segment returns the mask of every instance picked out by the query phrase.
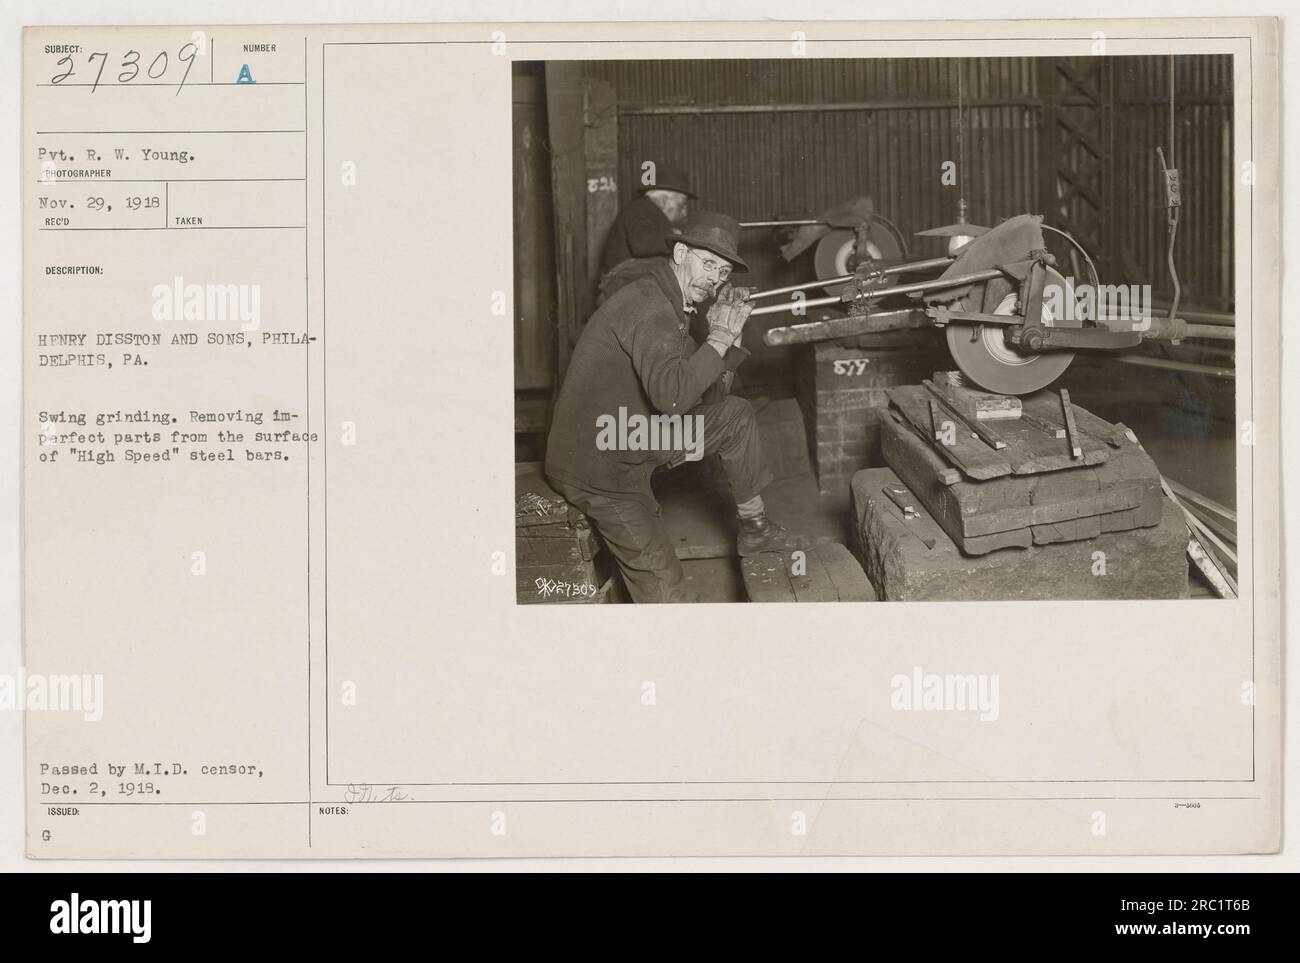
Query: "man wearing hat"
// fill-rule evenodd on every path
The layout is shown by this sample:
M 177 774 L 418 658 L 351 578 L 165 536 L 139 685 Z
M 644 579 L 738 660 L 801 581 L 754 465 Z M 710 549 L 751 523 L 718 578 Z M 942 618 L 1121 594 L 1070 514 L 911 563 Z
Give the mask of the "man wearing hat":
M 666 238 L 678 232 L 688 216 L 689 200 L 694 198 L 689 179 L 683 170 L 672 164 L 658 164 L 651 162 L 646 167 L 638 197 L 618 214 L 605 241 L 600 266 L 602 295 L 606 297 L 618 286 L 618 280 L 611 286 L 604 281 L 618 268 L 615 279 L 627 280 L 645 273 L 636 260 L 664 255 Z
M 587 515 L 615 557 L 634 602 L 686 601 L 683 572 L 666 531 L 649 480 L 656 467 L 674 467 L 704 455 L 719 455 L 738 507 L 738 551 L 741 556 L 806 547 L 807 540 L 786 531 L 768 519 L 760 492 L 773 478 L 763 465 L 753 409 L 747 400 L 726 395 L 728 376 L 748 353 L 736 346 L 753 305 L 728 283 L 732 272 L 749 270 L 738 254 L 739 226 L 730 216 L 700 211 L 680 232 L 664 241 L 664 255 L 649 263 L 649 271 L 615 291 L 590 318 L 575 347 L 555 406 L 544 471 L 558 492 Z M 695 429 L 658 436 L 696 440 L 692 450 L 646 444 L 646 437 L 607 431 L 611 424 L 636 425 L 655 420 Z M 692 336 L 690 320 L 698 305 L 716 297 L 701 327 L 703 343 Z

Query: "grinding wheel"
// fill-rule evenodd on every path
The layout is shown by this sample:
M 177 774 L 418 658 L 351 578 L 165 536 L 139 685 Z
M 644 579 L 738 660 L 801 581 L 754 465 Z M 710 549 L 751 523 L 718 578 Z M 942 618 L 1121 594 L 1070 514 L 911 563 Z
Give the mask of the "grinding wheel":
M 985 390 L 1000 394 L 1023 395 L 1045 388 L 1063 374 L 1073 360 L 1074 352 L 1052 351 L 1035 354 L 1020 351 L 1006 342 L 1004 326 L 957 323 L 949 323 L 945 330 L 950 352 L 959 369 L 974 383 Z M 1045 326 L 1082 327 L 1082 319 L 1077 318 L 1057 319 L 1061 305 L 1073 303 L 1074 293 L 1071 284 L 1055 270 L 1048 268 L 1044 289 L 1041 323 Z M 1002 298 L 992 313 L 1008 317 L 1015 312 L 1017 293 L 1013 291 Z M 1060 293 L 1051 294 L 1052 287 Z
M 852 229 L 838 228 L 830 231 L 818 241 L 814 254 L 814 265 L 818 279 L 840 277 L 852 273 L 848 260 L 855 254 L 856 234 Z M 894 235 L 881 223 L 874 221 L 868 233 L 869 241 L 868 256 L 878 259 L 900 259 L 905 254 Z M 821 285 L 828 295 L 839 297 L 847 282 L 833 285 Z

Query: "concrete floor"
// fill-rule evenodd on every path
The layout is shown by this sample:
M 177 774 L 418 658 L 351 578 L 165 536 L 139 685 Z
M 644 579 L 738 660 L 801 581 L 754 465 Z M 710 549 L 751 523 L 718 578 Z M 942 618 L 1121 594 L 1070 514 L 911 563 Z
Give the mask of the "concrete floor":
M 786 529 L 814 536 L 824 536 L 846 545 L 850 544 L 850 507 L 847 489 L 842 497 L 819 496 L 815 477 L 810 473 L 803 476 L 779 480 L 764 491 L 764 501 L 770 517 Z M 740 559 L 732 554 L 722 558 L 686 559 L 682 562 L 689 589 L 693 590 L 701 601 L 720 602 L 747 601 L 741 573 Z M 730 538 L 730 527 L 719 521 L 718 531 L 727 531 Z M 668 528 L 673 532 L 672 518 Z

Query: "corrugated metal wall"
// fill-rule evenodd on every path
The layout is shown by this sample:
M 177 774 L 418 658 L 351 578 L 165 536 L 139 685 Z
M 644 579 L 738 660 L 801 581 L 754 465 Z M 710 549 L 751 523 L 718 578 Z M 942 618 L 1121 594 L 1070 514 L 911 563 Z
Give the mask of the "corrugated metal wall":
M 1231 309 L 1233 252 L 1232 201 L 1235 181 L 1232 151 L 1232 58 L 1228 56 L 1174 57 L 1175 91 L 1174 165 L 1181 172 L 1183 204 L 1178 229 L 1175 261 L 1183 287 L 1184 303 Z M 1170 294 L 1165 268 L 1167 233 L 1165 211 L 1158 206 L 1163 186 L 1155 148 L 1161 145 L 1168 153 L 1170 57 L 1119 58 L 1115 83 L 1116 204 L 1119 214 L 1120 256 L 1144 268 L 1154 264 L 1157 296 Z
M 1039 207 L 1041 106 L 1034 59 L 980 58 L 897 60 L 607 61 L 586 63 L 586 72 L 614 84 L 618 99 L 621 185 L 635 185 L 643 159 L 676 160 L 694 176 L 700 206 L 724 211 L 742 220 L 815 214 L 858 194 L 871 194 L 879 211 L 908 233 L 954 220 L 958 189 L 941 183 L 943 161 L 958 160 L 956 111 L 959 76 L 968 118 L 962 165 L 971 221 L 988 224 Z M 1185 205 L 1179 230 L 1177 262 L 1186 297 L 1212 307 L 1229 307 L 1232 299 L 1230 204 L 1231 57 L 1177 57 L 1177 163 L 1183 172 Z M 1159 204 L 1156 146 L 1168 141 L 1168 58 L 1115 58 L 1115 151 L 1108 163 L 1116 179 L 1115 260 L 1155 285 L 1158 297 L 1168 287 L 1165 260 L 1165 215 Z M 911 239 L 914 254 L 940 253 L 939 240 Z

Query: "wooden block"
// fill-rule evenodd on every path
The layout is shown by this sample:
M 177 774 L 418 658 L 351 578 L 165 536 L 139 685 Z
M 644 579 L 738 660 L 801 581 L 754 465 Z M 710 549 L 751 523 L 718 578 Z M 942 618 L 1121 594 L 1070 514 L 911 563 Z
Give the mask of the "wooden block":
M 1039 525 L 1032 527 L 1034 544 L 1047 544 L 1093 538 L 1101 534 L 1101 525 L 1100 516 L 1083 517 Z
M 742 559 L 742 571 L 746 592 L 750 602 L 797 602 L 787 571 L 785 557 L 777 552 L 760 554 Z
M 917 501 L 911 492 L 901 483 L 882 486 L 881 493 L 894 505 L 892 510 L 887 506 L 882 504 L 879 510 L 890 512 L 901 525 L 905 529 L 922 545 L 927 549 L 933 549 L 940 539 L 946 538 L 942 530 L 930 515 L 922 510 L 917 509 Z M 853 498 L 861 498 L 861 493 L 857 487 L 857 476 L 850 491 Z M 904 492 L 906 497 L 900 498 L 894 494 L 899 491 Z M 859 494 L 853 495 L 856 490 Z
M 1064 429 L 1057 431 L 1062 418 L 1059 400 L 1055 404 L 1055 417 L 1045 414 L 1043 405 L 1036 403 L 1031 408 L 1028 402 L 1021 419 L 1014 423 L 1000 423 L 998 429 L 1014 447 L 1015 453 L 1011 458 L 1015 474 L 1035 474 L 1103 463 L 1110 457 L 1110 450 L 1105 443 L 1090 436 L 1079 438 L 1082 451 L 1080 458 L 1073 457 Z M 1054 393 L 1047 392 L 1048 396 L 1055 399 Z
M 906 487 L 900 484 L 896 486 L 887 486 L 881 490 L 892 502 L 902 510 L 905 516 L 916 514 L 915 501 L 910 492 Z
M 1006 441 L 993 429 L 981 424 L 979 420 L 961 412 L 949 404 L 945 403 L 941 406 L 945 412 L 953 415 L 967 429 L 987 445 L 997 450 L 1008 448 Z M 931 381 L 927 379 L 922 383 L 926 388 L 938 397 L 943 398 L 943 392 Z
M 553 525 L 568 525 L 569 517 L 567 502 L 551 488 L 544 476 L 542 462 L 521 462 L 515 464 L 516 527 L 534 529 L 540 526 Z
M 1129 430 L 1119 425 L 1114 425 L 1078 406 L 1071 404 L 1070 412 L 1076 423 L 1084 432 L 1100 439 L 1113 447 L 1120 447 L 1127 442 L 1136 444 L 1136 439 L 1127 437 L 1132 434 Z M 1063 397 L 1068 393 L 1062 391 Z
M 790 586 L 797 602 L 833 602 L 839 600 L 838 594 L 815 548 L 804 553 L 801 561 L 793 552 L 784 557 L 785 571 L 789 573 Z
M 1015 419 L 1021 417 L 1022 405 L 1018 396 L 997 394 L 974 389 L 963 384 L 960 372 L 934 372 L 933 382 L 942 392 L 946 400 L 954 409 L 970 419 L 978 421 Z
M 577 546 L 577 557 L 589 562 L 599 550 L 599 541 L 582 515 L 571 507 L 545 480 L 541 463 L 516 463 L 516 565 L 521 566 L 564 565 L 571 558 L 570 545 Z
M 609 592 L 600 593 L 612 570 L 612 561 L 602 550 L 600 541 L 583 516 L 569 505 L 545 480 L 541 463 L 516 463 L 516 601 L 520 604 L 569 604 L 602 601 Z
M 987 425 L 978 427 L 993 431 L 1007 446 L 994 452 L 984 442 L 971 439 L 963 431 L 964 425 L 957 425 L 955 444 L 941 448 L 934 446 L 942 458 L 971 480 L 982 480 L 1009 474 L 1030 475 L 1102 463 L 1110 457 L 1111 449 L 1107 443 L 1084 432 L 1079 439 L 1081 458 L 1074 458 L 1068 444 L 1039 426 L 1039 422 L 1059 421 L 1062 416 L 1060 398 L 1055 392 L 1043 391 L 1022 400 L 1024 411 L 1020 419 L 999 421 L 994 429 Z M 929 402 L 935 396 L 923 385 L 889 389 L 890 402 L 925 436 L 929 436 Z M 1097 418 L 1102 425 L 1111 426 Z
M 1139 444 L 1139 441 L 1135 433 L 1122 422 L 1116 422 L 1114 427 L 1125 439 L 1134 444 Z M 1115 444 L 1118 448 L 1120 441 L 1116 440 Z
M 593 601 L 604 579 L 600 576 L 593 561 L 582 559 L 574 546 L 568 562 L 542 565 L 516 565 L 516 601 L 520 604 L 560 604 Z
M 572 529 L 559 526 L 549 526 L 539 535 L 516 530 L 516 564 L 521 566 L 532 565 L 564 564 L 575 557 L 588 561 L 594 558 L 600 546 L 594 532 L 586 526 Z
M 1027 423 L 1043 432 L 1051 437 L 1058 439 L 1063 439 L 1066 435 L 1064 427 L 1052 422 L 1047 421 L 1030 414 L 1022 411 L 1021 418 Z
M 952 445 L 935 443 L 934 447 L 943 457 L 969 477 L 983 479 L 1002 476 L 1012 472 L 1011 464 L 1000 453 L 992 450 L 982 442 L 969 436 L 963 425 L 953 424 Z M 888 392 L 891 403 L 924 437 L 932 436 L 930 405 L 934 398 L 923 385 L 895 387 Z
M 1076 459 L 1082 459 L 1083 455 L 1082 443 L 1079 434 L 1071 401 L 1067 389 L 1061 389 L 1059 394 L 1064 417 L 1066 432 L 1066 439 L 1070 449 L 1072 457 Z
M 943 425 L 943 417 L 939 406 L 936 400 L 930 399 L 928 403 L 930 418 L 930 436 L 931 440 L 942 444 L 945 437 L 945 433 Z
M 1122 430 L 1076 405 L 1071 405 L 1071 412 L 1075 419 L 1077 429 L 1081 429 L 1082 436 L 1080 440 L 1086 463 L 1090 463 L 1090 451 L 1099 446 L 1117 448 L 1129 443 Z M 1064 413 L 1060 396 L 1056 391 L 1044 390 L 1022 398 L 1024 412 L 1053 425 L 1063 427 Z
M 1031 545 L 1037 532 L 1044 538 L 1064 538 L 1072 532 L 1084 532 L 1084 526 L 1046 528 L 1089 516 L 1112 516 L 1114 528 L 1127 523 L 1131 527 L 1154 524 L 1153 506 L 1159 503 L 1159 474 L 1149 456 L 1137 446 L 1128 446 L 1102 464 L 1036 475 L 1011 475 L 980 481 L 965 479 L 945 485 L 938 475 L 945 467 L 936 450 L 906 424 L 890 419 L 882 423 L 882 450 L 887 463 L 920 503 L 964 553 L 977 554 L 1014 545 Z
M 607 551 L 599 551 L 594 558 L 584 559 L 574 543 L 569 542 L 570 553 L 567 559 L 560 559 L 542 564 L 516 561 L 516 600 L 518 604 L 588 604 L 627 600 L 620 581 L 615 578 L 615 562 Z
M 827 575 L 831 582 L 840 601 L 855 601 L 866 602 L 879 600 L 877 594 L 867 578 L 859 562 L 845 546 L 839 543 L 827 543 L 817 547 L 817 553 Z
M 929 548 L 911 535 L 917 523 L 903 521 L 895 506 L 880 493 L 883 486 L 900 481 L 890 469 L 867 469 L 855 476 L 852 488 L 857 547 L 865 569 L 883 601 L 903 601 L 1121 599 L 1170 599 L 1187 597 L 1186 527 L 1180 510 L 1168 499 L 1160 498 L 1157 525 L 1115 533 L 1103 532 L 1094 538 L 995 551 L 973 557 L 964 553 L 936 526 L 938 540 Z M 1107 568 L 1105 575 L 1095 574 L 1094 551 L 1106 552 Z M 922 518 L 934 522 L 927 512 Z
M 803 552 L 801 557 L 796 553 L 766 553 L 742 559 L 742 570 L 746 592 L 751 602 L 809 602 L 876 601 L 876 594 L 857 561 L 844 545 L 836 543 L 822 543 Z

